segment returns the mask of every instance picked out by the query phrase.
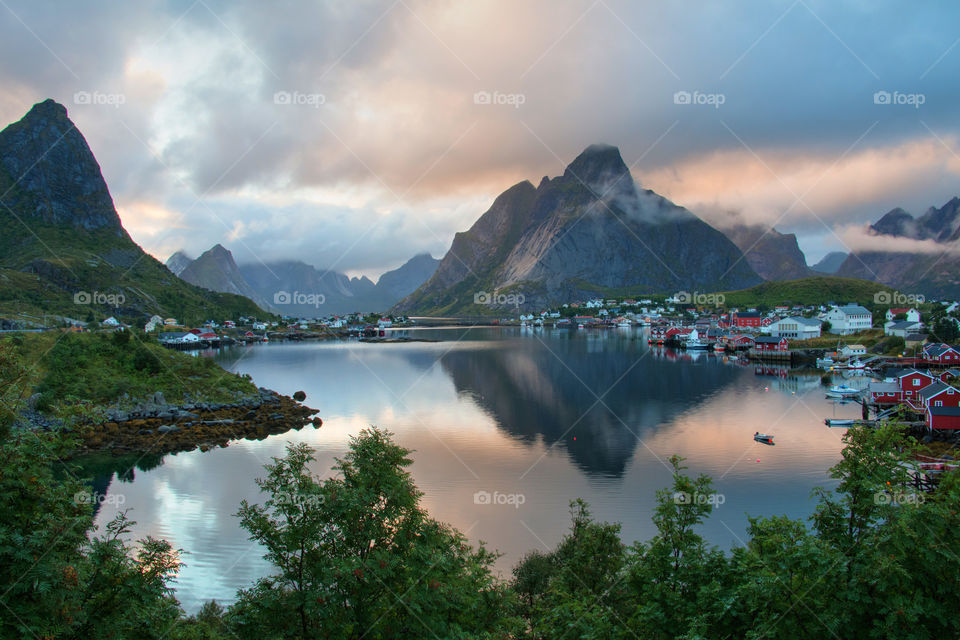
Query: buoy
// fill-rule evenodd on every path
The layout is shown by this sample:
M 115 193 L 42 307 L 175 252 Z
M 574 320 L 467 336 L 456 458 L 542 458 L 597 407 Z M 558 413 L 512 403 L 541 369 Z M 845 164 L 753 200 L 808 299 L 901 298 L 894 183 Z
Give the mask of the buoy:
M 757 459 L 756 462 L 759 463 L 760 461 L 760 459 Z

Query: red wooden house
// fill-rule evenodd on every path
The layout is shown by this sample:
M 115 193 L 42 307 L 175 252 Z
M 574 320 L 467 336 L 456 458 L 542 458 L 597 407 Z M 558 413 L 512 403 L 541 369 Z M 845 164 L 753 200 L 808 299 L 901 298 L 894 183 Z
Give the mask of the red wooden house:
M 926 410 L 926 421 L 928 428 L 936 430 L 956 430 L 960 429 L 960 407 L 955 407 L 944 406 L 940 407 L 928 407 Z
M 760 327 L 763 319 L 759 312 L 739 312 L 731 314 L 731 326 L 738 327 Z
M 903 391 L 897 383 L 889 383 L 875 382 L 870 385 L 869 389 L 870 399 L 873 404 L 884 405 L 893 405 L 900 404 L 904 398 Z
M 960 365 L 960 351 L 949 345 L 940 343 L 941 344 L 933 344 L 925 345 L 923 349 L 924 359 L 928 364 L 940 366 L 953 366 Z
M 763 336 L 758 336 L 754 342 L 754 351 L 765 351 L 786 352 L 788 349 L 788 342 L 786 338 L 781 337 Z
M 912 370 L 898 375 L 898 383 L 903 393 L 903 399 L 908 400 L 919 401 L 921 390 L 937 381 L 935 377 L 928 373 L 921 372 L 916 370 Z
M 755 341 L 754 337 L 742 334 L 728 336 L 726 343 L 734 349 L 749 349 L 753 348 Z
M 960 406 L 960 390 L 953 387 L 942 382 L 937 382 L 928 386 L 921 391 L 921 400 L 924 407 L 956 407 Z

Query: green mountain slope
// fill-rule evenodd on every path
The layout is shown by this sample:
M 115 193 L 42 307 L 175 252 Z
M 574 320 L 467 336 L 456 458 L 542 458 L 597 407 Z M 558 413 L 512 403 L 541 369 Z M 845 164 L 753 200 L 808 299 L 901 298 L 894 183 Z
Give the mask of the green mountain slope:
M 12 320 L 23 314 L 40 315 L 51 314 L 80 319 L 110 315 L 136 322 L 154 313 L 193 323 L 209 318 L 222 319 L 245 315 L 265 315 L 252 301 L 241 296 L 210 292 L 182 281 L 133 242 L 122 226 L 96 160 L 83 137 L 60 104 L 50 100 L 35 105 L 24 118 L 0 132 L 0 256 L 0 315 Z

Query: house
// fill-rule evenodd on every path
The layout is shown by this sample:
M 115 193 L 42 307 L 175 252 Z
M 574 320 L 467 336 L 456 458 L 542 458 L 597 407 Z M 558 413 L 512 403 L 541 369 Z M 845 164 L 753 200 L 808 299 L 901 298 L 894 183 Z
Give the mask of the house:
M 891 308 L 886 311 L 885 319 L 888 321 L 895 321 L 897 315 L 904 315 L 906 321 L 920 323 L 920 313 L 917 309 L 911 308 Z
M 904 399 L 903 392 L 898 383 L 889 382 L 874 382 L 869 385 L 868 392 L 871 403 L 879 405 L 893 405 L 901 403 Z
M 392 326 L 392 320 L 385 318 L 380 318 L 377 323 L 379 328 L 388 328 Z M 530 314 L 529 319 L 532 319 L 532 314 Z
M 926 421 L 928 428 L 935 430 L 955 430 L 960 429 L 960 407 L 952 407 L 946 406 L 936 407 L 926 407 Z
M 767 351 L 786 352 L 788 349 L 788 342 L 785 337 L 759 336 L 754 341 L 754 350 L 759 351 Z
M 913 349 L 922 345 L 926 342 L 929 336 L 923 333 L 909 333 L 904 337 L 905 343 L 905 347 L 908 349 Z
M 163 322 L 164 325 L 169 326 L 177 326 L 178 324 L 177 320 L 175 318 L 169 317 L 171 318 L 166 318 Z
M 860 344 L 844 345 L 839 351 L 839 356 L 846 358 L 866 355 L 867 351 L 866 347 Z
M 948 382 L 953 379 L 960 377 L 960 370 L 956 369 L 949 369 L 940 373 L 939 377 L 942 382 Z
M 754 337 L 742 334 L 736 334 L 728 337 L 725 343 L 735 349 L 751 349 L 754 345 Z
M 196 343 L 200 341 L 199 335 L 188 332 L 163 332 L 159 334 L 159 342 L 162 344 L 185 344 Z
M 960 406 L 960 391 L 954 387 L 937 380 L 920 391 L 920 404 L 925 407 L 933 406 L 938 407 L 946 406 L 955 407 Z
M 760 313 L 748 311 L 746 312 L 736 312 L 731 314 L 730 326 L 735 327 L 761 327 L 763 319 Z
M 899 374 L 897 377 L 898 384 L 903 393 L 903 399 L 908 400 L 915 400 L 919 401 L 919 394 L 921 390 L 937 381 L 931 374 L 918 371 L 914 369 Z
M 940 343 L 935 343 L 924 346 L 923 351 L 923 356 L 925 361 L 930 364 L 951 366 L 960 364 L 960 353 L 953 347 L 949 345 Z
M 872 328 L 872 316 L 869 310 L 859 305 L 853 303 L 842 306 L 836 306 L 832 308 L 824 315 L 824 319 L 830 322 L 831 326 L 831 333 L 842 335 L 848 335 Z
M 821 333 L 822 322 L 818 319 L 812 318 L 805 318 L 798 316 L 792 316 L 772 322 L 769 326 L 770 335 L 774 337 L 782 337 L 794 339 L 803 339 L 819 337 Z
M 115 318 L 111 316 L 101 322 L 101 326 L 115 328 L 120 326 L 120 322 Z
M 884 326 L 884 336 L 897 336 L 906 339 L 907 335 L 919 332 L 923 327 L 922 323 L 906 320 L 902 321 L 888 321 Z
M 255 322 L 251 325 L 254 330 L 258 330 L 262 331 L 267 329 L 267 323 L 263 322 Z
M 152 332 L 156 330 L 164 324 L 164 320 L 158 315 L 153 315 L 147 322 L 144 328 L 145 332 Z
M 232 329 L 236 327 L 236 323 L 235 322 L 231 320 L 226 320 L 228 321 L 224 321 L 223 326 L 228 329 Z

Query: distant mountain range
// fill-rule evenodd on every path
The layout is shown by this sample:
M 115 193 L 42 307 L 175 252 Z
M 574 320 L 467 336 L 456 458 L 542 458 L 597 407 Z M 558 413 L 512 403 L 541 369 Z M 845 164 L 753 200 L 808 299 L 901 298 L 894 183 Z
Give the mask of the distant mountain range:
M 503 192 L 467 232 L 458 233 L 433 277 L 395 307 L 400 312 L 438 314 L 475 314 L 512 308 L 537 309 L 551 304 L 596 296 L 685 290 L 714 291 L 744 288 L 762 281 L 733 242 L 690 212 L 649 190 L 639 189 L 615 146 L 592 145 L 580 154 L 558 178 L 543 178 L 536 188 L 527 180 Z
M 905 294 L 921 294 L 928 297 L 960 297 L 960 198 L 955 197 L 940 208 L 932 207 L 917 219 L 901 208 L 893 209 L 868 228 L 869 233 L 877 238 L 901 239 L 926 242 L 926 250 L 922 251 L 858 251 L 847 257 L 836 273 L 841 276 L 873 280 L 893 287 Z
M 182 281 L 132 241 L 122 225 L 99 166 L 84 137 L 68 117 L 66 108 L 51 99 L 34 105 L 22 119 L 0 131 L 0 310 L 9 316 L 54 314 L 82 320 L 89 316 L 113 315 L 134 320 L 150 313 L 196 320 L 258 313 L 257 307 L 247 298 L 204 290 Z
M 190 283 L 215 291 L 238 293 L 247 296 L 263 308 L 280 314 L 301 317 L 316 317 L 344 314 L 358 311 L 379 312 L 387 310 L 433 275 L 439 262 L 426 253 L 416 256 L 397 269 L 384 273 L 376 284 L 366 277 L 351 278 L 339 272 L 319 269 L 300 261 L 283 261 L 268 263 L 256 263 L 237 266 L 230 251 L 218 244 L 193 261 L 181 251 L 174 253 L 167 261 L 168 268 Z
M 810 268 L 814 272 L 831 275 L 836 273 L 845 261 L 849 254 L 845 252 L 830 252 Z

